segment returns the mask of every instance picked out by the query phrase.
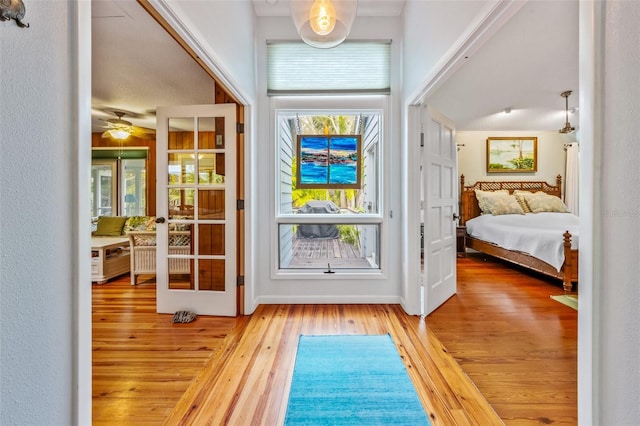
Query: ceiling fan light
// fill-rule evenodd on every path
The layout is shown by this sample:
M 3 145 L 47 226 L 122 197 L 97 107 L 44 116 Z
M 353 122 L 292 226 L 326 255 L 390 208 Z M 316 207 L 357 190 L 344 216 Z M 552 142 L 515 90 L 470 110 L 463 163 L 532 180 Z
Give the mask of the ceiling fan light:
M 572 133 L 575 131 L 575 127 L 572 127 L 569 121 L 568 117 L 569 113 L 568 102 L 568 98 L 571 94 L 572 92 L 573 91 L 569 90 L 561 93 L 561 96 L 565 98 L 565 116 L 566 118 L 565 125 L 561 130 L 560 128 L 559 133 L 564 134 Z
M 122 140 L 126 139 L 130 136 L 129 132 L 123 129 L 112 129 L 108 130 L 108 132 L 111 137 L 118 140 Z
M 559 130 L 559 133 L 568 134 L 566 133 L 571 133 L 575 131 L 575 127 L 572 127 L 569 122 L 565 122 L 565 127 Z

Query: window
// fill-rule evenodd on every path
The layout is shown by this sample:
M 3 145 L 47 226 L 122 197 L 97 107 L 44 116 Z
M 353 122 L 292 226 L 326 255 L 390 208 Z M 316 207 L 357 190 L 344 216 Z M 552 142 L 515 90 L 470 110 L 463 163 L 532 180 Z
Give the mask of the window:
M 92 217 L 105 216 L 139 216 L 146 215 L 147 209 L 146 186 L 146 167 L 147 149 L 141 149 L 121 150 L 117 149 L 93 149 L 92 153 L 91 184 L 91 211 Z
M 308 112 L 278 111 L 276 115 L 278 124 L 277 176 L 279 176 L 277 187 L 278 270 L 321 270 L 328 273 L 337 270 L 380 270 L 380 236 L 383 220 L 380 210 L 380 169 L 381 111 L 314 111 Z M 306 137 L 316 136 L 319 142 L 326 141 L 328 147 L 332 138 L 340 141 L 346 139 L 358 141 L 357 160 L 360 164 L 356 184 L 333 184 L 327 180 L 325 184 L 316 182 L 310 185 L 299 185 L 300 180 L 299 139 L 300 134 Z M 349 156 L 354 155 L 350 143 Z

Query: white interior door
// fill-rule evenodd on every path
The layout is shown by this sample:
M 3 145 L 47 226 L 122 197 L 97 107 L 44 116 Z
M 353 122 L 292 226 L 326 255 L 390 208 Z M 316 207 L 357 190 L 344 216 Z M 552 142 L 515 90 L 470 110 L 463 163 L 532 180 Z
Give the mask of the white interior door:
M 425 133 L 423 152 L 423 168 L 424 232 L 424 271 L 423 284 L 425 288 L 424 313 L 429 314 L 456 293 L 456 234 L 455 229 L 458 206 L 457 181 L 457 153 L 455 139 L 455 130 L 452 121 L 427 106 L 422 113 Z
M 158 107 L 157 112 L 157 268 L 157 313 L 173 313 L 180 310 L 189 310 L 201 315 L 236 316 L 236 106 L 232 104 Z

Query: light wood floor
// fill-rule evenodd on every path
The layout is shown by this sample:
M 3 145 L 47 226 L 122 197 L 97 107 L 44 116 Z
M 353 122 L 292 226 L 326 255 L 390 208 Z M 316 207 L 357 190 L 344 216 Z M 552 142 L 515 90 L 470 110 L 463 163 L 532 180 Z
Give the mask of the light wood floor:
M 553 325 L 554 334 L 563 334 L 575 343 L 575 329 L 564 323 L 577 315 L 555 301 L 547 307 L 548 289 L 544 289 L 544 303 L 526 290 L 519 297 L 511 281 L 518 280 L 518 286 L 535 287 L 540 280 L 530 277 L 523 279 L 511 269 L 469 258 L 460 260 L 458 294 L 427 319 L 428 328 L 419 318 L 405 315 L 397 305 L 262 306 L 252 316 L 234 319 L 199 317 L 191 324 L 171 324 L 171 315 L 154 314 L 155 283 L 142 280 L 140 286 L 130 287 L 127 276 L 100 286 L 93 285 L 94 374 L 93 381 L 93 424 L 279 424 L 283 418 L 297 340 L 299 333 L 390 333 L 397 344 L 434 425 L 497 424 L 502 423 L 477 390 L 477 385 L 507 424 L 575 424 L 575 352 L 560 356 L 566 349 L 554 336 L 543 348 L 528 350 L 521 341 L 528 341 L 527 327 L 544 330 Z M 490 327 L 509 326 L 496 312 L 518 313 L 521 332 L 505 332 L 512 340 L 505 344 L 510 350 L 499 350 L 491 337 L 504 333 Z M 551 371 L 565 371 L 567 393 L 549 385 L 549 378 L 539 373 L 539 365 L 527 365 L 537 352 L 548 359 L 544 369 Z M 472 384 L 449 354 L 453 355 L 476 383 Z M 436 330 L 447 345 L 446 350 L 430 329 Z M 505 280 L 511 291 L 493 284 Z M 557 403 L 547 404 L 540 395 L 547 397 Z M 455 317 L 466 318 L 471 327 Z M 499 355 L 491 362 L 491 353 Z M 506 302 L 498 306 L 496 299 Z M 522 304 L 512 304 L 517 298 Z
M 131 286 L 128 274 L 102 285 L 92 284 L 93 380 L 92 399 L 93 425 L 157 425 L 162 423 L 208 360 L 219 350 L 227 337 L 233 338 L 234 326 L 243 324 L 248 318 L 198 317 L 194 322 L 186 324 L 173 324 L 171 315 L 155 314 L 155 282 L 142 275 L 137 286 Z

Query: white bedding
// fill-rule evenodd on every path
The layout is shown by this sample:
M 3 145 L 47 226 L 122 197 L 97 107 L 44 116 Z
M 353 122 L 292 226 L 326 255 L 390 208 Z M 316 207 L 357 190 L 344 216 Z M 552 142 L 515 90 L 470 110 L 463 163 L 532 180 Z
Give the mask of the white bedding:
M 494 216 L 495 215 L 481 215 L 466 222 L 467 233 L 475 238 L 496 244 L 506 249 L 520 251 L 533 256 L 553 266 L 559 271 L 564 261 L 563 235 L 566 230 L 572 234 L 572 248 L 578 248 L 578 240 L 579 220 L 577 216 L 569 213 L 544 213 L 511 214 Z

